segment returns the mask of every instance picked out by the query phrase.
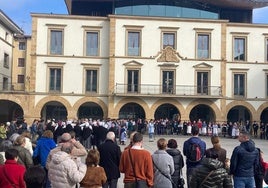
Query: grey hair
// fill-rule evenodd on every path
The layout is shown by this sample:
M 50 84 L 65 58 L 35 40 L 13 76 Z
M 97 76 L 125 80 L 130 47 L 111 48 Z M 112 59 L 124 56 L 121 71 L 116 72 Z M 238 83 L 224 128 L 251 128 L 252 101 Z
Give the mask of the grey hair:
M 69 142 L 62 144 L 61 151 L 65 152 L 69 154 L 71 154 L 71 152 L 73 148 L 73 144 Z
M 115 133 L 111 131 L 109 131 L 106 136 L 106 139 L 111 140 L 113 140 L 114 142 L 115 137 Z

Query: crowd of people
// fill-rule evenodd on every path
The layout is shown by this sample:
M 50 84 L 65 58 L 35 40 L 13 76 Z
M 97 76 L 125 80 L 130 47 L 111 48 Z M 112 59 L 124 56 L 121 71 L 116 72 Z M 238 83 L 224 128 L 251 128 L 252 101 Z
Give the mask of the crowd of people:
M 144 188 L 150 187 L 159 188 L 181 188 L 185 187 L 194 188 L 202 187 L 243 188 L 262 188 L 262 184 L 268 164 L 264 161 L 261 150 L 256 147 L 250 136 L 255 136 L 256 121 L 252 125 L 233 123 L 216 125 L 199 120 L 195 122 L 187 122 L 171 121 L 166 119 L 145 121 L 141 119 L 137 120 L 111 120 L 103 121 L 84 118 L 78 121 L 56 121 L 52 119 L 46 122 L 42 120 L 34 120 L 30 127 L 24 120 L 9 122 L 0 126 L 0 187 L 6 188 L 13 187 L 46 188 L 50 187 L 91 188 L 117 188 L 120 174 L 124 173 L 124 188 L 131 188 L 137 187 Z M 149 141 L 154 141 L 154 135 L 171 134 L 184 134 L 189 136 L 183 144 L 182 152 L 179 150 L 176 139 L 159 138 L 156 143 L 158 149 L 151 153 L 143 147 L 143 136 L 147 131 L 149 135 Z M 234 149 L 231 158 L 227 158 L 225 149 L 220 146 L 220 135 L 237 138 L 242 143 Z M 199 135 L 211 136 L 212 148 L 206 148 L 206 144 Z M 186 166 L 186 181 L 181 170 Z M 124 150 L 120 151 L 123 146 Z

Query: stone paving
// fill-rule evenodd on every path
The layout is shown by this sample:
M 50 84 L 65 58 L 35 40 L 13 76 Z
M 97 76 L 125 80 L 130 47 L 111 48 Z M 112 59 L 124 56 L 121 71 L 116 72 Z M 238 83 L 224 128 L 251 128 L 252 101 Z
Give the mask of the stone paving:
M 155 141 L 153 142 L 149 142 L 149 139 L 147 135 L 144 135 L 143 143 L 143 147 L 148 150 L 152 153 L 156 150 L 157 150 L 157 140 L 162 137 L 167 139 L 167 140 L 171 138 L 176 139 L 176 140 L 178 144 L 178 149 L 182 152 L 183 145 L 184 141 L 191 137 L 190 136 L 176 135 L 156 135 L 155 137 Z M 232 154 L 233 149 L 241 143 L 236 139 L 224 137 L 220 137 L 220 142 L 223 149 L 224 147 L 227 151 L 227 157 L 230 158 Z M 256 145 L 256 147 L 259 147 L 264 153 L 264 160 L 268 162 L 268 150 L 267 148 L 268 140 L 262 140 L 253 138 L 254 141 Z M 202 139 L 206 142 L 207 148 L 213 147 L 210 140 L 210 137 L 202 136 L 199 137 Z M 118 188 L 123 188 L 123 182 L 124 174 L 121 174 L 121 178 L 119 180 L 118 184 Z M 126 144 L 126 145 L 120 145 L 122 152 L 124 149 L 124 147 L 129 143 L 129 139 Z M 183 174 L 185 178 L 186 165 L 183 169 Z M 185 161 L 185 157 L 183 156 L 184 157 L 184 161 Z

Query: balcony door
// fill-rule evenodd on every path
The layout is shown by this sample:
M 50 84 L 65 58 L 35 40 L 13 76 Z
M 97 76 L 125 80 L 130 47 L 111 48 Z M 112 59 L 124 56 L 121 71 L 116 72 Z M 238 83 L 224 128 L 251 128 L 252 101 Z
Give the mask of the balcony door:
M 127 92 L 138 92 L 139 80 L 139 70 L 128 70 L 127 73 Z
M 162 93 L 173 93 L 174 91 L 173 92 L 174 88 L 174 71 L 163 71 L 162 74 Z
M 208 83 L 209 77 L 208 72 L 197 72 L 197 94 L 208 95 Z

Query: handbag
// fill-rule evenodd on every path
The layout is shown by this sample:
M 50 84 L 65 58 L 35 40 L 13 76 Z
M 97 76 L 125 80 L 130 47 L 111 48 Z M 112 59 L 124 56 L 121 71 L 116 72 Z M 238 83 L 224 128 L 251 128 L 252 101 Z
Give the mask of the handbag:
M 128 149 L 129 151 L 129 155 L 131 164 L 133 171 L 133 172 L 135 179 L 135 183 L 134 187 L 137 188 L 148 188 L 148 186 L 146 180 L 138 180 L 136 176 L 136 173 L 135 172 L 133 163 L 132 158 L 130 151 L 130 149 Z
M 158 171 L 168 179 L 171 181 L 173 187 L 177 187 L 176 186 L 172 179 L 170 179 L 172 178 L 162 172 L 157 166 L 154 162 L 153 160 L 154 167 L 155 166 L 156 167 Z
M 182 169 L 180 169 L 180 177 L 178 181 L 178 185 L 177 188 L 184 188 L 185 182 L 184 178 L 183 177 Z

